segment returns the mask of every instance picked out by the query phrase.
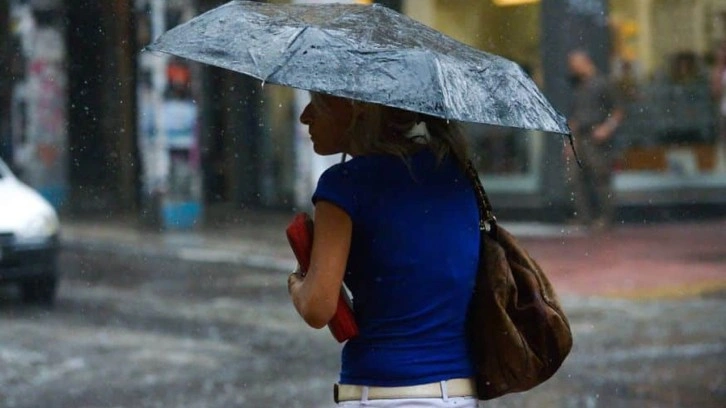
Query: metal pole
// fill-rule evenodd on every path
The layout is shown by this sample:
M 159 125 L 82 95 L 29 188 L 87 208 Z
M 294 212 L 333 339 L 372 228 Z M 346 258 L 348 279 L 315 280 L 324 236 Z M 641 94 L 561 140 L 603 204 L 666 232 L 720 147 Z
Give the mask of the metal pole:
M 9 22 L 9 3 L 5 0 L 0 0 L 0 158 L 4 159 L 12 167 L 12 145 L 10 127 L 11 83 L 11 68 L 10 66 L 11 58 L 9 50 L 10 27 Z

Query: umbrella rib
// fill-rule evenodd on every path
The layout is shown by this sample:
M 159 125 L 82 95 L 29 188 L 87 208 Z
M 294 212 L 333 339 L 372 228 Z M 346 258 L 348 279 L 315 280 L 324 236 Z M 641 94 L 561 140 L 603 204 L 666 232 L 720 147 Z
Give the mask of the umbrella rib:
M 290 52 L 285 56 L 285 59 L 278 64 L 276 66 L 269 74 L 267 74 L 263 80 L 263 82 L 267 82 L 267 80 L 281 70 L 283 66 L 287 64 L 292 58 L 294 53 Z M 290 50 L 292 46 L 298 39 L 310 26 L 305 26 L 294 34 L 295 35 L 290 39 L 286 45 L 286 49 Z
M 445 117 L 448 121 L 451 117 L 447 103 L 446 103 L 449 99 L 449 94 L 447 93 L 445 85 L 442 82 L 443 74 L 440 62 L 438 58 L 434 57 L 433 59 L 434 61 L 435 67 L 437 74 L 437 83 L 439 87 L 444 103 L 442 104 L 444 112 Z
M 557 112 L 531 79 L 504 62 L 515 63 L 505 58 L 484 52 L 455 40 L 406 16 L 381 6 L 321 5 L 310 7 L 293 4 L 282 5 L 238 0 L 209 11 L 164 33 L 144 49 L 174 55 L 241 73 L 265 82 L 401 108 L 450 120 L 569 133 L 564 116 Z

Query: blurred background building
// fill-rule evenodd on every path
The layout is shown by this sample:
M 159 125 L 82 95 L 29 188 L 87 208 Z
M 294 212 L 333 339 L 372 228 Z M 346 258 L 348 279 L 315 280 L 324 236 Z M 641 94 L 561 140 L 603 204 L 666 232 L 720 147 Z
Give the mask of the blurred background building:
M 104 2 L 80 0 L 0 0 L 0 155 L 59 208 L 70 213 L 135 213 L 152 225 L 191 227 L 214 213 L 230 213 L 249 206 L 273 209 L 306 208 L 318 174 L 334 160 L 315 158 L 297 117 L 305 96 L 291 89 L 263 84 L 229 71 L 139 51 L 158 34 L 226 1 L 198 0 L 121 0 Z M 616 136 L 620 154 L 615 181 L 618 205 L 623 215 L 634 209 L 721 211 L 726 203 L 726 164 L 724 140 L 719 138 L 719 102 L 714 97 L 709 79 L 719 47 L 726 37 L 726 0 L 483 0 L 479 1 L 395 0 L 381 2 L 472 46 L 508 57 L 526 68 L 558 109 L 566 113 L 571 89 L 567 81 L 566 54 L 574 48 L 587 48 L 602 71 L 607 73 L 627 97 L 627 118 Z M 496 207 L 511 218 L 564 219 L 571 204 L 565 177 L 561 137 L 532 132 L 469 124 L 468 129 L 481 174 Z

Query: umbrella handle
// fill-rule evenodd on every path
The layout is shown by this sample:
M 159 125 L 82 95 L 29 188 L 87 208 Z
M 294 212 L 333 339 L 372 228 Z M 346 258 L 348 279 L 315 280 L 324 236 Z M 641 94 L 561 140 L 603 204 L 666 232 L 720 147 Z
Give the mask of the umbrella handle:
M 579 168 L 580 168 L 584 167 L 577 153 L 574 143 L 574 137 L 571 133 L 566 136 L 568 137 L 570 146 L 574 154 L 574 156 Z
M 480 180 L 476 168 L 471 160 L 467 160 L 465 164 L 465 173 L 472 183 L 477 197 L 477 204 L 479 212 L 479 226 L 480 230 L 492 233 L 496 233 L 496 218 L 493 212 L 493 208 Z

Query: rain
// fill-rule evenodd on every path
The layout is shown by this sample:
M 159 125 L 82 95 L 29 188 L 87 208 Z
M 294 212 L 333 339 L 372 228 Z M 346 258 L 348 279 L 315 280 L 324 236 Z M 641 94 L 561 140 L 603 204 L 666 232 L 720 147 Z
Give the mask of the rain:
M 322 173 L 350 157 L 316 155 L 306 126 L 298 120 L 313 90 L 404 108 L 462 125 L 473 164 L 493 207 L 497 224 L 512 234 L 548 275 L 569 322 L 574 344 L 558 371 L 539 386 L 483 402 L 485 407 L 726 407 L 726 113 L 726 0 L 342 0 L 337 18 L 301 13 L 294 24 L 316 19 L 339 29 L 352 22 L 362 30 L 340 44 L 312 29 L 291 39 L 283 28 L 272 40 L 250 21 L 230 17 L 238 3 L 221 0 L 0 0 L 0 408 L 60 407 L 334 407 L 333 386 L 340 378 L 343 346 L 328 328 L 311 329 L 297 312 L 288 293 L 288 275 L 299 265 L 285 232 L 296 214 L 315 211 L 311 199 Z M 425 47 L 391 70 L 387 41 Z M 316 69 L 301 69 L 301 60 L 261 59 L 291 45 Z M 389 25 L 368 23 L 345 12 L 373 6 Z M 274 0 L 254 2 L 256 7 L 331 3 L 324 0 Z M 209 47 L 196 55 L 161 49 L 185 41 Z M 364 62 L 352 69 L 335 65 L 347 56 Z M 189 21 L 206 13 L 213 17 L 209 27 Z M 204 34 L 188 35 L 174 29 L 192 25 Z M 427 28 L 410 31 L 401 25 L 410 19 Z M 292 74 L 314 85 L 290 82 L 285 76 Z M 431 225 L 441 215 L 422 209 Z M 235 54 L 234 46 L 259 47 Z M 230 65 L 212 60 L 233 55 Z M 245 63 L 260 71 L 242 74 Z M 602 81 L 587 89 L 591 77 Z M 375 64 L 362 59 L 375 53 Z M 444 75 L 432 84 L 433 72 Z

